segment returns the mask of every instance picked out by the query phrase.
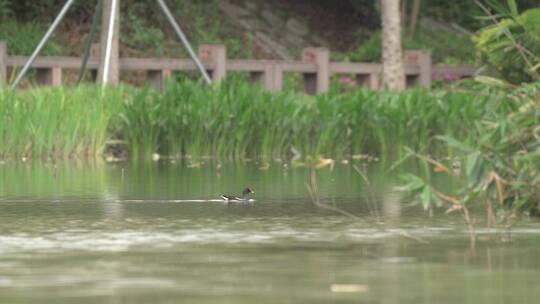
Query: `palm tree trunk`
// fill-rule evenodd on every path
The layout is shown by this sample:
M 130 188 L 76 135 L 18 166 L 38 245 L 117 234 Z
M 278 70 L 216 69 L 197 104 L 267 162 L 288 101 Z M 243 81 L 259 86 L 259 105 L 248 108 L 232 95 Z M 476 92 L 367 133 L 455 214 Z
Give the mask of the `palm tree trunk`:
M 405 89 L 405 80 L 401 42 L 401 34 L 400 11 L 399 0 L 381 0 L 382 17 L 383 39 L 382 51 L 383 55 L 382 61 L 383 69 L 383 80 L 390 90 L 400 91 Z

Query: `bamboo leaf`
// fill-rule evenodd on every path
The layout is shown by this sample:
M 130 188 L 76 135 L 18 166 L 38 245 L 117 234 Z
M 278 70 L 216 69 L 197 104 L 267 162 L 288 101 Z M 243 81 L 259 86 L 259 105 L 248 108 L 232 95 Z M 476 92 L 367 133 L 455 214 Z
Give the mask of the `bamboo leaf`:
M 401 179 L 405 181 L 407 184 L 401 187 L 400 186 L 400 190 L 408 192 L 415 192 L 425 187 L 425 183 L 424 180 L 417 176 L 412 174 L 405 174 L 401 176 Z
M 434 137 L 437 139 L 446 142 L 449 147 L 455 148 L 463 152 L 470 153 L 475 152 L 475 149 L 467 145 L 466 145 L 452 137 L 444 135 Z
M 512 18 L 517 18 L 519 13 L 518 14 L 518 10 L 517 5 L 515 0 L 507 0 L 507 2 L 510 12 L 510 16 L 511 14 Z
M 469 154 L 466 159 L 466 165 L 465 167 L 467 176 L 470 177 L 472 176 L 474 172 L 477 167 L 477 164 L 480 156 L 479 153 L 471 153 L 473 154 Z
M 420 196 L 423 208 L 426 210 L 430 207 L 432 199 L 432 195 L 433 195 L 432 191 L 430 187 L 427 186 L 423 188 L 423 189 Z

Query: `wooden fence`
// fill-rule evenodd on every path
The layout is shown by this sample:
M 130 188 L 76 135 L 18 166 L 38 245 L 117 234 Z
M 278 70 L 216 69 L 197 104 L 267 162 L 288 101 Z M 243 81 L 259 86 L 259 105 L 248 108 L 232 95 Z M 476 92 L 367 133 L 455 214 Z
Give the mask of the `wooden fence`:
M 348 75 L 357 85 L 364 86 L 377 90 L 381 88 L 381 76 L 382 66 L 378 63 L 330 62 L 330 51 L 325 48 L 303 48 L 301 61 L 227 59 L 225 46 L 218 45 L 202 45 L 199 49 L 199 56 L 214 82 L 222 81 L 228 72 L 248 72 L 251 82 L 257 82 L 270 91 L 280 91 L 283 86 L 284 73 L 298 73 L 303 75 L 305 93 L 314 94 L 328 91 L 330 83 L 330 77 L 335 74 L 341 74 Z M 425 87 L 430 87 L 433 80 L 452 80 L 470 77 L 474 74 L 475 68 L 467 65 L 450 65 L 432 64 L 430 52 L 421 51 L 406 51 L 405 56 L 405 72 L 408 86 L 419 85 Z M 197 70 L 191 59 L 155 58 L 119 58 L 119 70 L 124 71 L 145 71 L 148 83 L 159 90 L 163 85 L 163 79 L 175 71 Z M 63 80 L 62 75 L 65 69 L 79 69 L 83 60 L 78 57 L 67 57 L 47 56 L 37 57 L 32 66 L 36 73 L 36 80 L 37 84 L 57 86 L 61 85 Z M 6 84 L 8 71 L 23 66 L 29 57 L 23 56 L 8 56 L 7 46 L 5 42 L 0 41 L 0 86 Z M 99 61 L 98 56 L 89 58 L 87 68 L 96 78 Z

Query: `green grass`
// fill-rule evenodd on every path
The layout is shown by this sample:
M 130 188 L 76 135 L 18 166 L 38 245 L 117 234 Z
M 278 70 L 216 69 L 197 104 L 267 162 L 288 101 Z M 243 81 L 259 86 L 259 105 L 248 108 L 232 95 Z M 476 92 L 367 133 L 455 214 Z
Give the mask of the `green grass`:
M 304 156 L 322 156 L 340 158 L 347 158 L 360 154 L 378 155 L 390 159 L 403 156 L 406 146 L 420 151 L 445 155 L 452 152 L 434 137 L 442 134 L 462 140 L 471 140 L 469 130 L 493 111 L 511 112 L 494 101 L 495 92 L 473 90 L 460 92 L 414 88 L 401 93 L 360 89 L 344 93 L 334 91 L 317 96 L 309 96 L 288 90 L 272 94 L 241 81 L 230 81 L 219 85 L 205 86 L 189 81 L 177 82 L 169 81 L 163 93 L 147 88 L 118 87 L 101 91 L 100 87 L 90 86 L 75 88 L 39 88 L 27 91 L 11 92 L 0 92 L 0 115 L 5 123 L 0 126 L 0 154 L 2 158 L 94 156 L 101 152 L 107 139 L 126 140 L 132 158 L 150 158 L 153 153 L 175 156 L 210 156 L 229 159 L 262 158 L 266 160 L 293 157 L 293 151 L 298 151 Z
M 8 52 L 13 55 L 30 55 L 41 40 L 47 28 L 47 25 L 43 25 L 35 22 L 18 22 L 12 19 L 9 19 L 4 21 L 0 20 L 1 29 L 0 32 L 0 41 L 7 41 Z M 54 37 L 47 43 L 45 45 L 43 49 L 39 54 L 43 56 L 58 55 L 63 52 L 63 48 L 55 41 Z
M 64 158 L 74 156 L 92 156 L 100 153 L 104 145 L 111 116 L 118 111 L 118 107 L 122 99 L 123 88 L 102 91 L 97 87 L 80 87 L 75 89 L 53 88 L 42 88 L 16 92 L 0 91 L 0 116 L 3 122 L 0 128 L 0 156 L 5 159 L 16 158 Z
M 416 88 L 402 93 L 378 92 L 361 89 L 346 93 L 331 92 L 317 96 L 308 96 L 296 93 L 291 90 L 272 94 L 240 82 L 230 82 L 217 86 L 201 88 L 198 84 L 190 82 L 174 83 L 170 81 L 163 94 L 146 89 L 138 90 L 128 97 L 117 122 L 120 136 L 129 142 L 134 154 L 146 157 L 154 153 L 170 155 L 211 156 L 240 159 L 248 157 L 277 158 L 288 158 L 294 149 L 305 155 L 322 155 L 340 158 L 365 153 L 387 156 L 399 156 L 403 151 L 403 147 L 408 146 L 423 150 L 437 149 L 433 139 L 436 134 L 464 135 L 470 127 L 489 110 L 489 98 L 471 93 L 453 93 L 445 91 L 429 91 Z
M 0 91 L 0 160 L 23 159 L 83 158 L 100 156 L 108 139 L 125 140 L 132 159 L 150 159 L 154 153 L 176 157 L 187 156 L 194 158 L 209 156 L 219 159 L 236 159 L 257 158 L 265 162 L 278 158 L 289 160 L 298 150 L 306 163 L 316 162 L 319 156 L 341 159 L 363 154 L 379 156 L 384 162 L 380 166 L 396 168 L 412 156 L 420 160 L 418 170 L 405 170 L 416 173 L 405 175 L 405 189 L 428 209 L 441 205 L 463 208 L 480 201 L 510 222 L 513 212 L 524 211 L 533 214 L 539 213 L 540 157 L 540 83 L 503 88 L 472 82 L 464 82 L 447 90 L 429 90 L 415 88 L 399 93 L 386 91 L 378 92 L 362 89 L 341 93 L 336 90 L 317 96 L 300 94 L 291 89 L 272 94 L 258 87 L 251 87 L 246 82 L 233 80 L 218 85 L 208 86 L 188 81 L 169 81 L 162 93 L 148 88 L 116 87 L 103 90 L 97 86 L 85 86 L 77 88 L 40 88 L 24 91 Z M 439 187 L 436 176 L 449 175 L 452 187 Z

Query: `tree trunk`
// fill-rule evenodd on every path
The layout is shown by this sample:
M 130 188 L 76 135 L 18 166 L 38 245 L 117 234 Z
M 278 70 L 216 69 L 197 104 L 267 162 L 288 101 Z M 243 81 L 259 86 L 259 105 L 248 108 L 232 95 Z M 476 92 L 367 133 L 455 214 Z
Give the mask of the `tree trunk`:
M 408 35 L 409 37 L 413 37 L 415 32 L 418 19 L 419 15 L 420 5 L 420 0 L 414 0 L 413 5 L 411 12 L 409 26 Z
M 401 4 L 400 2 L 401 7 L 401 11 L 400 16 L 401 18 L 400 23 L 401 21 L 401 26 L 403 29 L 407 28 L 407 0 L 401 0 Z
M 401 34 L 400 11 L 399 0 L 381 0 L 383 37 L 382 46 L 382 59 L 384 84 L 391 90 L 400 91 L 405 89 L 405 80 L 401 42 Z

